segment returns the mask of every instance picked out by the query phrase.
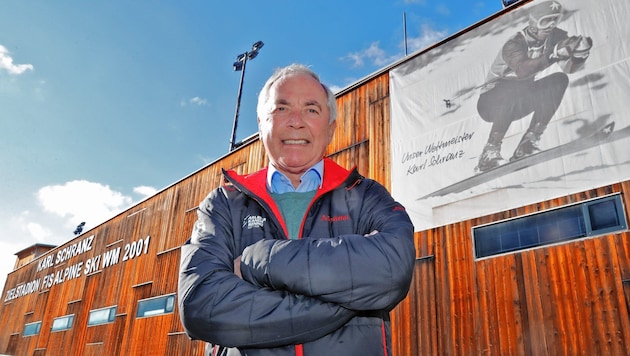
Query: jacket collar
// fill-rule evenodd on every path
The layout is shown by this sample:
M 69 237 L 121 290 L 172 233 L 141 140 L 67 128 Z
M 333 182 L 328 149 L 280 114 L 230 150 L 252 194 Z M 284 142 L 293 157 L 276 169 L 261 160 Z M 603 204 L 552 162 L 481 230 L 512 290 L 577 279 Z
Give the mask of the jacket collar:
M 261 196 L 267 196 L 266 182 L 267 172 L 269 168 L 266 167 L 256 172 L 245 175 L 240 175 L 232 170 L 227 171 L 223 170 L 224 175 L 228 181 L 236 185 L 240 188 L 242 187 L 256 195 Z M 336 188 L 344 183 L 356 169 L 356 166 L 349 170 L 342 167 L 335 162 L 328 158 L 324 158 L 324 176 L 322 184 L 317 193 L 319 195 Z
M 247 175 L 240 175 L 232 170 L 227 171 L 223 169 L 223 173 L 227 181 L 244 193 L 251 196 L 270 211 L 272 215 L 276 218 L 284 230 L 285 236 L 288 236 L 285 222 L 279 209 L 266 187 L 266 181 L 268 166 L 258 171 Z M 337 188 L 342 185 L 346 184 L 346 189 L 351 189 L 362 179 L 356 170 L 356 166 L 349 171 L 328 158 L 324 158 L 324 175 L 323 182 L 313 198 L 311 204 L 324 194 Z

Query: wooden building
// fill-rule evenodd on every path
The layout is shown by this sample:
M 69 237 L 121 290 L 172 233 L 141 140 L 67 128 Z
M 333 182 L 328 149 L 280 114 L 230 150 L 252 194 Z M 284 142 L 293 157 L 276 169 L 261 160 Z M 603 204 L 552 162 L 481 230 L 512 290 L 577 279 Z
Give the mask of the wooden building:
M 525 216 L 603 197 L 617 196 L 625 207 L 630 206 L 630 179 L 608 184 L 597 185 L 579 192 L 416 232 L 417 263 L 409 296 L 391 313 L 394 355 L 630 355 L 630 234 L 627 229 L 483 258 L 475 255 L 473 232 L 475 227 Z M 14 271 L 8 275 L 0 311 L 0 353 L 15 355 L 203 355 L 205 343 L 188 339 L 179 320 L 176 299 L 180 247 L 188 237 L 194 223 L 198 204 L 211 190 L 222 184 L 221 168 L 234 169 L 240 173 L 253 172 L 267 164 L 261 141 L 254 136 L 237 149 L 96 227 L 45 253 L 20 255 Z M 357 166 L 361 173 L 391 187 L 390 130 L 390 71 L 426 51 L 421 51 L 375 73 L 338 93 L 338 128 L 326 155 L 344 166 Z M 453 39 L 514 9 L 506 10 L 458 34 Z M 624 211 L 622 220 L 628 221 L 628 212 Z

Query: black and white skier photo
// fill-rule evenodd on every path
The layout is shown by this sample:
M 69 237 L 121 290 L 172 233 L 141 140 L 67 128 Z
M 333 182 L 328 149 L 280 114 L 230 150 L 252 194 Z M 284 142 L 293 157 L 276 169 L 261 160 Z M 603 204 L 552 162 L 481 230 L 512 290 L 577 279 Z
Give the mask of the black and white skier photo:
M 589 189 L 595 180 L 599 184 L 630 179 L 630 78 L 630 2 L 609 0 L 533 0 L 515 3 L 489 19 L 444 39 L 435 45 L 419 51 L 389 72 L 391 127 L 391 194 L 407 208 L 416 232 Z
M 477 169 L 482 172 L 497 167 L 505 161 L 502 155 L 502 142 L 505 135 L 513 121 L 523 119 L 533 113 L 528 128 L 509 159 L 513 161 L 540 151 L 539 142 L 541 137 L 564 97 L 569 81 L 567 73 L 572 73 L 583 67 L 593 45 L 591 37 L 583 34 L 571 35 L 559 27 L 563 15 L 562 6 L 558 1 L 544 1 L 532 7 L 529 13 L 529 21 L 528 26 L 519 31 L 504 44 L 491 66 L 477 103 L 477 110 L 483 120 L 492 124 L 491 131 L 478 163 Z M 539 73 L 558 62 L 562 70 L 538 77 Z

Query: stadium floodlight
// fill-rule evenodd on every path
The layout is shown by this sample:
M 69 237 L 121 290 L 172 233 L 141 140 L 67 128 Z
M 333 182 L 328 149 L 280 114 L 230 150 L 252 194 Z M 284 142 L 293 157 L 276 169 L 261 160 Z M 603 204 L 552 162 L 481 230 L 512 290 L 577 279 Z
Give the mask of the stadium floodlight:
M 256 41 L 252 46 L 251 51 L 245 52 L 238 55 L 235 62 L 233 63 L 233 67 L 234 71 L 241 71 L 237 100 L 230 143 L 229 144 L 229 151 L 232 151 L 238 146 L 235 142 L 236 128 L 237 130 L 239 112 L 244 78 L 246 66 L 247 61 L 253 59 L 257 56 L 259 51 L 265 44 L 261 41 Z
M 85 222 L 81 222 L 76 228 L 73 233 L 75 234 L 73 235 L 79 235 L 81 234 L 86 223 Z

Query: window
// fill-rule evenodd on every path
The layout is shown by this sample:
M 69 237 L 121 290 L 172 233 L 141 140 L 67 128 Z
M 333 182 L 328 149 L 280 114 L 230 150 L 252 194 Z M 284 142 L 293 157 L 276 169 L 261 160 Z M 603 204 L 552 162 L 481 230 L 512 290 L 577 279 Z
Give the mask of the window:
M 37 321 L 39 322 L 36 322 L 25 324 L 23 335 L 24 337 L 29 336 L 38 335 L 40 331 L 41 327 L 41 321 Z
M 90 311 L 88 319 L 88 326 L 98 325 L 100 324 L 111 323 L 114 321 L 117 309 L 117 306 L 110 307 L 92 310 Z
M 137 317 L 145 317 L 152 316 L 169 313 L 172 313 L 174 309 L 175 299 L 175 294 L 170 295 L 157 297 L 141 300 L 138 303 Z
M 616 231 L 627 228 L 627 224 L 625 220 L 625 214 L 621 200 L 619 195 L 591 202 L 585 208 L 588 219 L 586 219 L 586 225 L 587 229 L 600 234 Z
M 618 194 L 538 213 L 522 217 L 473 228 L 473 239 L 476 258 L 480 258 L 541 246 L 602 234 L 628 229 L 621 197 Z
M 74 314 L 70 315 L 68 315 L 56 318 L 53 321 L 51 331 L 55 332 L 56 331 L 60 331 L 70 329 L 72 326 L 73 321 L 74 317 Z

